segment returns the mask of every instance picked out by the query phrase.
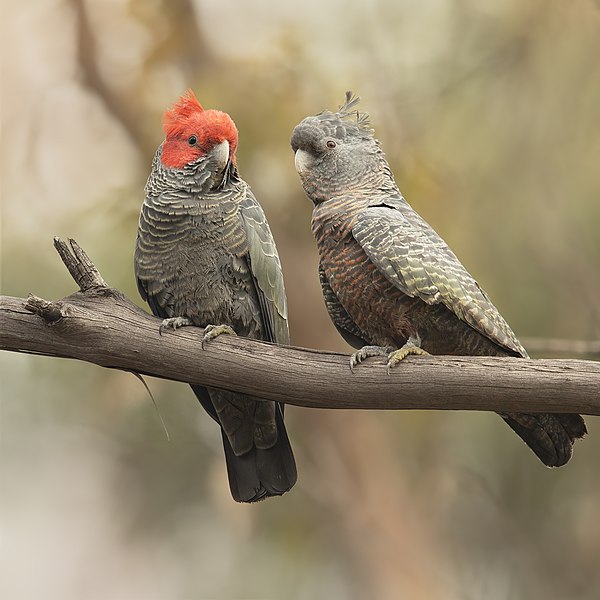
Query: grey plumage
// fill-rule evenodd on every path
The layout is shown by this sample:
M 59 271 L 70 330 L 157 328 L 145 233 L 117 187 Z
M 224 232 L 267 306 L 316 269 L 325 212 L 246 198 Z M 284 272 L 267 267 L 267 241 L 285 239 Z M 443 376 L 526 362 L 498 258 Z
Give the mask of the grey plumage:
M 139 291 L 156 315 L 164 318 L 183 317 L 197 326 L 228 324 L 239 335 L 289 345 L 286 300 L 282 272 L 274 241 L 263 211 L 246 183 L 239 177 L 229 149 L 237 144 L 237 134 L 229 141 L 211 131 L 211 142 L 203 146 L 184 165 L 165 164 L 165 144 L 181 144 L 174 149 L 186 153 L 187 139 L 200 139 L 207 112 L 194 105 L 181 135 L 166 128 L 167 138 L 155 155 L 140 216 L 135 255 L 135 270 Z M 283 422 L 283 406 L 246 395 L 218 389 L 192 386 L 201 404 L 222 429 L 231 490 L 235 500 L 248 502 L 283 493 L 292 487 L 296 480 L 295 464 Z M 235 128 L 227 115 L 219 113 L 229 131 Z
M 305 192 L 314 204 L 312 228 L 320 254 L 320 278 L 326 305 L 332 320 L 347 341 L 355 347 L 367 346 L 359 358 L 391 347 L 415 352 L 424 350 L 433 354 L 492 355 L 526 357 L 527 353 L 489 298 L 442 239 L 412 208 L 400 193 L 384 155 L 369 126 L 368 117 L 355 110 L 358 100 L 348 92 L 345 102 L 336 113 L 328 111 L 304 119 L 294 130 L 291 142 L 296 164 Z M 587 433 L 580 415 L 551 414 L 531 415 L 509 413 L 501 415 L 547 466 L 560 466 L 570 459 L 573 442 Z M 399 360 L 406 352 L 398 351 Z

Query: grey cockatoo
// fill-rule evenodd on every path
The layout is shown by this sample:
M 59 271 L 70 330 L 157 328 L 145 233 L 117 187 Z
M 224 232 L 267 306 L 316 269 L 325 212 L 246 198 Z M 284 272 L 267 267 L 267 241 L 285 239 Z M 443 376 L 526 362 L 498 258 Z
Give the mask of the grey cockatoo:
M 305 192 L 314 204 L 312 227 L 320 255 L 320 277 L 326 305 L 333 322 L 347 341 L 360 350 L 352 356 L 352 367 L 368 356 L 387 355 L 389 368 L 411 353 L 528 357 L 525 350 L 489 298 L 442 239 L 411 207 L 400 193 L 384 155 L 368 124 L 368 117 L 355 110 L 358 99 L 347 93 L 345 104 L 335 113 L 328 111 L 304 119 L 294 130 L 291 141 L 296 164 Z M 571 458 L 573 442 L 587 433 L 583 419 L 578 414 L 528 414 L 502 413 L 502 417 L 547 466 L 564 465 Z
M 286 299 L 280 263 L 274 241 L 263 211 L 248 186 L 238 175 L 235 156 L 238 140 L 237 128 L 231 118 L 224 111 L 204 110 L 191 90 L 164 114 L 165 139 L 155 154 L 140 217 L 135 254 L 135 272 L 139 290 L 154 314 L 165 319 L 160 329 L 192 325 L 205 328 L 205 341 L 223 332 L 284 344 L 289 344 Z M 203 407 L 221 427 L 231 493 L 236 501 L 252 502 L 289 491 L 296 481 L 296 466 L 283 421 L 283 405 L 219 389 L 191 386 Z

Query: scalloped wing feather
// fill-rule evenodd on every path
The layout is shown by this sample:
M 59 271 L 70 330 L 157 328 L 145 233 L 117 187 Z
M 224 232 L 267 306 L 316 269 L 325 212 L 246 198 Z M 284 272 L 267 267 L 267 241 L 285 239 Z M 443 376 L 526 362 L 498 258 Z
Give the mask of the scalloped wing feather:
M 528 355 L 504 319 L 485 293 L 438 234 L 401 198 L 401 197 L 397 199 L 388 199 L 374 203 L 358 215 L 352 230 L 353 235 L 371 260 L 393 285 L 409 296 L 419 298 L 428 304 L 442 303 L 460 319 L 499 345 L 523 356 Z

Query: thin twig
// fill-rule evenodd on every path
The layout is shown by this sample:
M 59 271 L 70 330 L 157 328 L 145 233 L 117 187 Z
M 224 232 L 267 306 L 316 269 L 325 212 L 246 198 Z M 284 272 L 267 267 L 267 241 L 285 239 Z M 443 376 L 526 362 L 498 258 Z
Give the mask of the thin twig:
M 54 245 L 66 267 L 82 292 L 94 287 L 109 287 L 89 257 L 77 243 L 74 239 L 69 239 L 72 252 L 64 241 L 57 237 L 54 237 Z
M 600 340 L 574 340 L 546 338 L 523 338 L 522 342 L 528 351 L 539 353 L 546 353 L 566 355 L 591 356 L 600 355 Z

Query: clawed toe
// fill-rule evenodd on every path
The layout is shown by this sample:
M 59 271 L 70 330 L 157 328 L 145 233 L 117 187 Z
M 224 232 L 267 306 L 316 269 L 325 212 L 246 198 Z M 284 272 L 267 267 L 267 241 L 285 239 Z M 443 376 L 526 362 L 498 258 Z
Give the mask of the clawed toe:
M 353 373 L 355 367 L 367 358 L 378 356 L 383 356 L 387 357 L 386 369 L 389 376 L 391 369 L 394 367 L 406 357 L 411 354 L 416 355 L 429 355 L 429 353 L 420 347 L 421 339 L 417 336 L 411 336 L 407 341 L 399 350 L 392 347 L 374 346 L 364 346 L 351 355 L 350 360 L 350 368 Z
M 163 320 L 159 328 L 159 334 L 162 335 L 164 331 L 171 329 L 175 330 L 181 327 L 193 325 L 193 322 L 189 319 L 185 317 L 171 317 Z
M 377 356 L 386 356 L 395 349 L 389 347 L 375 346 L 364 346 L 350 356 L 350 369 L 353 373 L 355 367 L 367 358 Z
M 409 341 L 399 349 L 392 352 L 388 355 L 388 360 L 386 366 L 387 373 L 390 374 L 390 370 L 396 366 L 400 362 L 409 355 L 429 355 L 429 353 L 421 348 L 421 347 Z
M 203 350 L 205 343 L 223 334 L 233 335 L 237 335 L 233 328 L 228 325 L 220 324 L 222 325 L 209 325 L 205 327 L 204 331 L 204 335 L 201 344 Z

